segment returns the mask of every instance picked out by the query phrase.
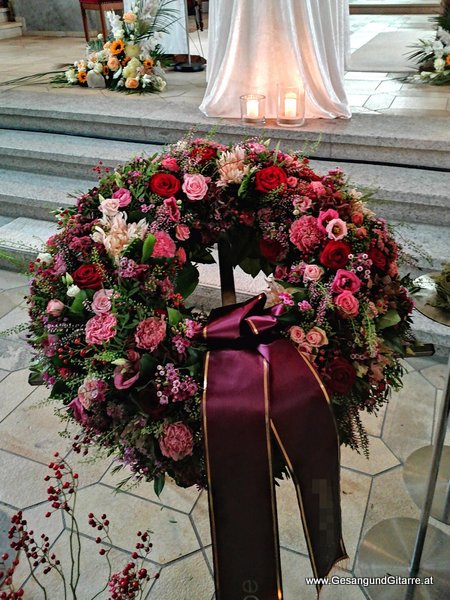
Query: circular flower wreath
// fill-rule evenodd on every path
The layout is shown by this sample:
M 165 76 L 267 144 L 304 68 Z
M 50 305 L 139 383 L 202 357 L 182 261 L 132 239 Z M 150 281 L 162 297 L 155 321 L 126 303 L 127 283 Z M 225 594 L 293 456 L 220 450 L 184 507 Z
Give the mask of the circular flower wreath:
M 30 296 L 31 343 L 37 352 L 34 367 L 52 388 L 51 397 L 62 402 L 59 413 L 82 424 L 86 443 L 97 443 L 114 453 L 139 477 L 152 480 L 160 490 L 166 473 L 182 486 L 205 483 L 200 407 L 205 347 L 200 334 L 207 316 L 184 304 L 198 283 L 197 263 L 214 263 L 211 248 L 219 239 L 227 238 L 234 264 L 255 276 L 260 270 L 272 276 L 268 300 L 285 305 L 279 320 L 279 332 L 310 357 L 330 393 L 342 443 L 366 450 L 367 442 L 359 411 L 375 412 L 387 399 L 390 388 L 398 389 L 402 372 L 398 358 L 411 336 L 409 322 L 412 303 L 397 273 L 398 248 L 386 224 L 365 207 L 363 195 L 349 186 L 340 168 L 321 177 L 309 167 L 307 158 L 269 149 L 267 144 L 251 140 L 229 147 L 204 139 L 186 139 L 172 146 L 160 155 L 149 158 L 138 158 L 113 172 L 100 175 L 99 185 L 77 199 L 77 207 L 63 211 L 59 218 L 59 232 L 48 240 L 45 250 L 31 266 L 33 273 Z

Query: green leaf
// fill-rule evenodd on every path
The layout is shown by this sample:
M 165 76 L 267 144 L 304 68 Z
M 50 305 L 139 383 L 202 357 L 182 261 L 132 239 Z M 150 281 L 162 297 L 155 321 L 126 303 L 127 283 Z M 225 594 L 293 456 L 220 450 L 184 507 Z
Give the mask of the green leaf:
M 250 187 L 251 179 L 252 174 L 250 173 L 244 177 L 242 181 L 238 190 L 238 197 L 242 197 L 246 196 L 248 188 Z
M 84 309 L 83 304 L 87 297 L 87 294 L 85 290 L 80 290 L 80 291 L 75 297 L 70 307 L 70 312 L 71 312 L 76 315 L 80 315 L 82 314 Z
M 154 479 L 154 490 L 158 498 L 161 494 L 164 488 L 165 482 L 165 476 L 164 474 L 159 476 Z
M 183 319 L 182 315 L 178 310 L 168 307 L 167 309 L 168 315 L 168 319 L 169 325 L 174 326 L 175 326 Z
M 154 246 L 155 246 L 156 240 L 155 236 L 153 234 L 149 234 L 145 240 L 143 245 L 142 252 L 142 262 L 144 263 L 148 261 L 152 254 Z
M 57 380 L 52 389 L 49 397 L 53 399 L 57 396 L 63 395 L 64 394 L 68 392 L 68 388 L 65 382 L 61 380 Z
M 256 277 L 261 270 L 261 263 L 260 259 L 247 257 L 239 263 L 239 265 L 243 271 L 251 275 L 253 278 Z
M 204 264 L 213 264 L 216 262 L 214 258 L 211 253 L 210 249 L 199 247 L 191 253 L 190 257 L 192 261 L 197 262 Z
M 118 172 L 115 172 L 114 174 L 114 178 L 115 182 L 118 187 L 122 187 L 123 183 L 121 176 Z
M 192 263 L 186 263 L 183 269 L 179 274 L 176 280 L 175 288 L 175 292 L 180 293 L 185 300 L 194 290 L 197 286 L 199 278 L 199 273 L 196 267 L 193 266 Z
M 158 361 L 155 357 L 149 354 L 145 354 L 141 357 L 140 364 L 140 379 L 149 379 L 154 374 Z
M 401 319 L 398 313 L 395 309 L 389 309 L 381 318 L 377 320 L 376 325 L 377 323 L 377 329 L 380 330 L 393 326 L 399 323 Z

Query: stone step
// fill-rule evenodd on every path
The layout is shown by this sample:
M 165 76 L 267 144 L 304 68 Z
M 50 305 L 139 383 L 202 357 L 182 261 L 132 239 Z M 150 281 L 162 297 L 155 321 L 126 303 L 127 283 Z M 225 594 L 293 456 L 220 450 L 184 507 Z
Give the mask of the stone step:
M 386 2 L 381 2 L 358 0 L 350 0 L 350 15 L 388 15 L 405 14 L 409 15 L 414 14 L 438 14 L 440 9 L 440 4 L 438 1 L 434 2 L 406 1 L 400 2 L 396 1 Z
M 18 37 L 22 36 L 22 24 L 18 22 L 0 22 L 0 39 L 6 39 Z
M 160 146 L 142 143 L 114 142 L 72 135 L 64 135 L 0 129 L 0 162 L 3 169 L 9 169 L 40 173 L 72 178 L 79 177 L 95 181 L 98 175 L 92 170 L 101 159 L 103 163 L 103 167 L 114 168 L 117 164 L 126 162 L 134 156 L 143 155 L 151 155 L 155 152 L 161 150 Z
M 126 95 L 106 93 L 100 97 L 94 90 L 56 90 L 36 91 L 32 89 L 9 89 L 2 93 L 0 111 L 0 127 L 11 129 L 81 135 L 109 139 L 157 144 L 173 143 L 184 136 L 195 125 L 196 135 L 203 136 L 215 131 L 215 138 L 226 143 L 240 141 L 248 136 L 270 138 L 275 145 L 278 141 L 286 151 L 305 149 L 315 157 L 342 161 L 351 160 L 435 168 L 450 170 L 450 140 L 448 134 L 448 118 L 438 116 L 412 116 L 377 114 L 354 114 L 350 120 L 328 120 L 324 119 L 308 120 L 303 127 L 294 130 L 278 127 L 272 119 L 262 127 L 241 124 L 239 119 L 208 118 L 201 114 L 198 108 L 204 83 L 204 74 L 194 74 L 192 95 L 185 93 L 185 79 L 179 79 L 180 74 L 167 72 L 167 92 L 160 95 L 148 95 L 130 98 Z
M 93 185 L 93 181 L 78 179 L 65 178 L 37 173 L 0 169 L 0 202 L 2 215 L 12 217 L 25 217 L 50 221 L 54 221 L 54 215 L 51 213 L 61 207 L 72 206 L 75 201 L 74 196 L 87 191 Z
M 0 8 L 0 24 L 3 23 L 8 22 L 9 18 L 9 10 L 6 8 Z

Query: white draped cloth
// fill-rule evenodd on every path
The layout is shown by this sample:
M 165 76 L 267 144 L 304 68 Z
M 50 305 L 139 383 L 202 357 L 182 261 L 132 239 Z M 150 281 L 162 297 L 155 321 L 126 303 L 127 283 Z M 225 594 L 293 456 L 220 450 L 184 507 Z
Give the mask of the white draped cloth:
M 188 51 L 186 37 L 186 7 L 185 0 L 172 0 L 166 7 L 177 12 L 174 16 L 175 22 L 171 24 L 168 33 L 162 35 L 159 42 L 164 52 L 168 54 L 186 54 Z M 144 0 L 142 4 L 142 10 L 141 17 L 144 21 L 147 16 L 154 15 L 156 2 L 153 0 Z M 124 11 L 130 10 L 134 3 L 134 0 L 124 0 Z
M 209 5 L 207 87 L 200 109 L 207 116 L 240 118 L 240 95 L 257 92 L 266 96 L 265 117 L 277 118 L 277 83 L 287 86 L 303 84 L 305 91 L 305 118 L 349 118 L 351 114 L 344 88 L 344 64 L 349 47 L 348 40 L 348 0 L 210 0 Z

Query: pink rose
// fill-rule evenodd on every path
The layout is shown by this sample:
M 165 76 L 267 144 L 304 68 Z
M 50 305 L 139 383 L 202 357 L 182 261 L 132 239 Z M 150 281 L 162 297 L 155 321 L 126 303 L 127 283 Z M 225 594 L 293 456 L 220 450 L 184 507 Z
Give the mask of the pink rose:
M 111 314 L 99 314 L 87 321 L 86 326 L 86 342 L 89 344 L 100 344 L 112 338 L 116 335 L 116 330 L 117 320 L 115 316 Z
M 117 213 L 119 209 L 120 205 L 119 199 L 115 198 L 110 198 L 102 200 L 99 206 L 99 210 L 105 215 L 110 217 L 114 217 Z
M 166 335 L 166 321 L 154 317 L 150 317 L 140 322 L 137 327 L 135 333 L 135 339 L 137 347 L 153 352 L 164 339 Z
M 163 231 L 159 231 L 154 234 L 156 239 L 152 254 L 152 258 L 170 258 L 174 257 L 176 249 L 175 243 L 170 236 L 170 235 Z
M 316 282 L 320 280 L 324 272 L 324 269 L 317 265 L 313 264 L 305 264 L 303 275 L 304 280 Z
M 347 226 L 346 222 L 339 218 L 335 218 L 335 219 L 330 220 L 326 227 L 326 231 L 329 239 L 336 240 L 340 240 L 344 238 L 347 234 Z
M 176 172 L 180 171 L 180 167 L 179 166 L 176 159 L 172 157 L 165 157 L 161 162 L 161 167 L 169 171 Z
M 306 335 L 306 342 L 311 346 L 316 348 L 328 344 L 328 339 L 325 331 L 318 327 L 313 327 Z
M 111 302 L 114 292 L 113 290 L 101 289 L 96 291 L 94 295 L 91 307 L 94 313 L 97 315 L 108 313 L 111 311 L 112 304 Z
M 310 216 L 303 216 L 292 223 L 290 230 L 290 241 L 302 252 L 309 253 L 319 245 L 322 239 L 323 235 L 318 226 L 316 217 Z
M 59 300 L 55 299 L 53 299 L 48 302 L 46 309 L 46 313 L 53 317 L 57 317 L 60 316 L 64 308 L 64 304 Z
M 352 293 L 358 292 L 361 286 L 361 282 L 359 278 L 353 272 L 342 269 L 338 269 L 336 273 L 335 277 L 332 283 L 331 288 L 332 292 L 336 293 L 340 293 L 345 291 L 349 291 Z
M 184 182 L 182 186 L 182 190 L 190 201 L 198 201 L 204 199 L 208 191 L 208 182 L 211 180 L 200 174 L 184 174 Z
M 172 197 L 164 199 L 164 203 L 163 203 L 167 210 L 169 214 L 169 217 L 171 221 L 178 222 L 180 218 L 180 212 L 179 207 L 178 207 L 176 198 Z
M 344 291 L 337 296 L 334 301 L 339 311 L 344 318 L 351 318 L 357 316 L 359 311 L 359 302 L 357 298 L 349 291 Z
M 301 212 L 305 212 L 310 208 L 312 204 L 312 200 L 310 197 L 306 196 L 297 196 L 293 201 L 294 209 L 298 210 Z
M 178 240 L 183 241 L 187 240 L 190 236 L 190 231 L 188 226 L 184 225 L 177 225 L 176 227 L 176 231 L 175 235 Z
M 193 435 L 191 430 L 188 426 L 181 422 L 171 423 L 173 424 L 164 425 L 163 434 L 159 441 L 161 452 L 165 457 L 170 458 L 176 461 L 180 460 L 187 456 L 192 455 L 193 451 Z
M 118 190 L 114 192 L 112 198 L 114 199 L 118 199 L 119 201 L 119 208 L 123 208 L 127 206 L 131 203 L 132 199 L 132 198 L 131 194 L 129 190 L 124 188 L 119 188 Z
M 331 220 L 339 218 L 339 213 L 333 209 L 329 209 L 325 211 L 320 211 L 317 219 L 319 228 L 323 233 L 327 233 L 326 227 Z
M 287 178 L 287 183 L 288 187 L 294 188 L 297 184 L 298 183 L 298 179 L 296 177 L 292 176 L 291 176 Z
M 318 196 L 322 196 L 326 194 L 326 190 L 323 184 L 319 181 L 314 181 L 309 184 L 309 188 Z
M 103 380 L 97 379 L 90 379 L 86 378 L 83 383 L 78 389 L 78 399 L 80 403 L 84 408 L 89 409 L 93 403 L 97 402 L 101 402 L 105 400 L 105 392 L 107 389 L 107 384 Z
M 114 371 L 114 386 L 120 390 L 127 389 L 133 385 L 138 380 L 140 373 L 140 354 L 134 350 L 127 350 L 127 360 L 125 364 L 120 366 L 117 366 Z
M 301 344 L 305 339 L 305 334 L 304 330 L 300 327 L 296 325 L 293 325 L 289 330 L 290 337 L 293 342 L 297 344 Z

